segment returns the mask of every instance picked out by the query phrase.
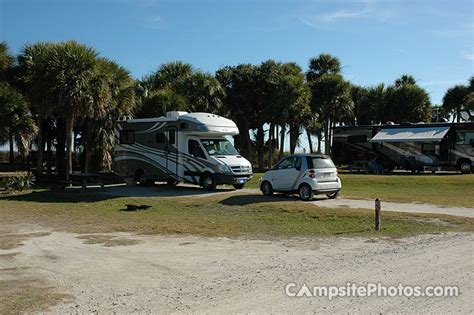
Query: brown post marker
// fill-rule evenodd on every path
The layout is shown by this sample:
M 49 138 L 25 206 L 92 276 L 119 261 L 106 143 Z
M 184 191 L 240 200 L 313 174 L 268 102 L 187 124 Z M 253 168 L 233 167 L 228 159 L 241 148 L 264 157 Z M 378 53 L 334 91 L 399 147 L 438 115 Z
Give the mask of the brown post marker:
M 375 201 L 375 229 L 376 231 L 380 231 L 381 227 L 381 203 L 379 199 L 377 198 Z

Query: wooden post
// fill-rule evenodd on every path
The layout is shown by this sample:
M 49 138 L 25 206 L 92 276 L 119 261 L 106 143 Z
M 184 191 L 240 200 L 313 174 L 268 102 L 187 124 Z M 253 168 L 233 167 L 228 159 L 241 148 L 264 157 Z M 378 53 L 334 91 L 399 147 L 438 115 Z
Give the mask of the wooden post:
M 380 231 L 381 227 L 381 203 L 379 199 L 377 198 L 375 201 L 375 229 L 376 231 Z

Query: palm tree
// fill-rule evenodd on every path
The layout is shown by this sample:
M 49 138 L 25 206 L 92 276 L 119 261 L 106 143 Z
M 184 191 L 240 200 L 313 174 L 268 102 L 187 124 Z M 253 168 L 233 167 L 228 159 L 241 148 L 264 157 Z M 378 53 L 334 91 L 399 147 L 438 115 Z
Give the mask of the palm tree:
M 325 74 L 339 74 L 342 70 L 340 60 L 336 57 L 329 54 L 321 54 L 317 57 L 314 57 L 310 59 L 309 65 L 309 69 L 306 74 L 307 81 L 312 82 L 316 80 Z
M 13 145 L 15 140 L 20 154 L 24 163 L 29 152 L 31 142 L 37 130 L 29 111 L 29 106 L 26 98 L 18 91 L 5 82 L 0 82 L 0 143 L 3 144 L 8 141 L 10 146 L 10 163 L 14 163 L 14 149 Z
M 410 75 L 406 74 L 404 74 L 399 78 L 395 80 L 395 87 L 400 87 L 406 85 L 415 85 L 416 83 L 416 81 L 414 77 Z
M 215 77 L 209 74 L 201 72 L 196 72 L 184 80 L 183 85 L 183 91 L 187 104 L 187 110 L 191 112 L 218 112 L 222 106 L 222 104 L 225 93 L 219 82 Z
M 8 70 L 12 68 L 14 62 L 14 58 L 11 54 L 7 45 L 6 42 L 0 42 L 0 79 L 3 80 L 5 79 L 5 75 Z
M 332 129 L 334 128 L 337 122 L 346 121 L 350 121 L 353 114 L 353 104 L 350 93 L 350 83 L 344 80 L 341 75 L 333 74 L 325 74 L 312 83 L 312 110 L 317 113 L 324 123 L 325 145 L 325 154 L 330 154 L 331 150 Z
M 45 120 L 50 119 L 57 107 L 57 100 L 52 97 L 52 85 L 54 81 L 53 73 L 51 71 L 50 63 L 53 52 L 54 44 L 48 43 L 37 43 L 32 45 L 26 45 L 18 57 L 18 78 L 23 89 L 27 94 L 31 104 L 31 109 L 36 118 L 36 123 L 38 127 L 38 135 L 37 139 L 38 153 L 38 174 L 41 174 L 43 169 L 44 143 Z
M 52 94 L 56 99 L 58 106 L 65 121 L 66 127 L 66 179 L 73 170 L 72 159 L 72 141 L 74 122 L 79 117 L 93 117 L 97 110 L 94 106 L 94 100 L 90 93 L 95 73 L 96 61 L 97 54 L 93 48 L 82 45 L 74 41 L 68 41 L 54 45 L 50 65 L 50 70 L 53 75 L 52 86 Z
M 115 121 L 118 117 L 130 115 L 133 111 L 135 106 L 135 83 L 128 71 L 113 61 L 100 57 L 97 61 L 96 73 L 91 85 L 91 94 L 93 97 L 93 109 L 94 115 L 92 119 L 87 119 L 87 126 L 85 148 L 86 153 L 84 171 L 89 172 L 91 168 L 91 159 L 94 153 L 99 158 L 101 163 L 97 166 L 104 170 L 110 171 L 112 162 L 111 151 L 115 143 L 115 139 L 113 131 Z
M 453 113 L 453 121 L 461 122 L 461 112 L 465 110 L 469 110 L 473 105 L 472 105 L 474 97 L 473 96 L 474 92 L 472 90 L 472 77 L 470 80 L 470 86 L 458 85 L 448 89 L 446 93 L 443 98 L 443 108 L 448 112 Z
M 320 118 L 324 130 L 325 146 L 325 153 L 330 155 L 331 145 L 331 137 L 332 129 L 338 121 L 349 121 L 353 115 L 353 104 L 350 93 L 350 84 L 342 78 L 340 74 L 341 70 L 341 64 L 338 58 L 328 54 L 321 54 L 317 57 L 310 59 L 309 68 L 306 74 L 307 80 L 311 86 L 312 96 L 311 106 L 313 114 Z

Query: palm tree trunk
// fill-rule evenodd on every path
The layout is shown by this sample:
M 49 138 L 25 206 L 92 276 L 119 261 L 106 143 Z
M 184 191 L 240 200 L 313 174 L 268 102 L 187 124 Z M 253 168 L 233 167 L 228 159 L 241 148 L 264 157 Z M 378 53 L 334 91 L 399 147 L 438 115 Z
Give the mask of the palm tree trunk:
M 12 132 L 10 130 L 9 137 L 9 162 L 10 164 L 14 164 L 15 160 L 14 155 L 14 136 Z
M 74 118 L 72 114 L 70 116 L 66 118 L 66 152 L 67 150 L 66 159 L 66 180 L 69 180 L 69 176 L 72 171 L 72 150 L 73 126 L 73 122 Z
M 329 135 L 329 122 L 327 119 L 324 124 L 324 135 L 325 145 L 325 149 L 324 153 L 327 154 L 328 154 L 329 150 L 328 133 Z
M 270 124 L 269 137 L 269 142 L 268 140 L 269 146 L 269 166 L 268 164 L 269 169 L 271 169 L 273 165 L 273 145 L 275 129 L 275 124 L 273 123 Z
M 38 119 L 38 136 L 37 140 L 38 144 L 37 171 L 38 175 L 41 175 L 43 171 L 44 150 L 44 119 L 41 115 Z
M 317 153 L 321 154 L 321 148 L 322 136 L 321 131 L 320 129 L 317 133 L 318 144 L 317 149 Z
M 310 131 L 308 131 L 310 130 L 306 128 L 306 130 L 308 141 L 309 149 L 310 153 L 313 153 L 313 145 Z
M 283 157 L 284 151 L 285 133 L 286 131 L 285 129 L 285 125 L 283 124 L 281 125 L 280 140 L 280 146 L 279 159 L 281 159 Z
M 52 136 L 51 132 L 48 132 L 48 134 L 46 142 L 46 150 L 47 164 L 48 174 L 51 175 L 52 171 Z
M 262 125 L 258 127 L 257 132 L 257 143 L 258 161 L 258 165 L 260 172 L 263 172 L 264 170 L 264 132 L 263 125 Z

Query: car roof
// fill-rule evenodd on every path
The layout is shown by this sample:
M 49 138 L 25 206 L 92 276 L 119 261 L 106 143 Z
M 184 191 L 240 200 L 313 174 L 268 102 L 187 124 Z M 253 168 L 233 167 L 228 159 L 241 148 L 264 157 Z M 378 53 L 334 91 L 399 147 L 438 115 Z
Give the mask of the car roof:
M 315 153 L 307 154 L 303 153 L 299 153 L 297 154 L 293 154 L 289 156 L 293 156 L 306 157 L 323 158 L 330 158 L 329 156 L 321 154 L 313 154 Z

